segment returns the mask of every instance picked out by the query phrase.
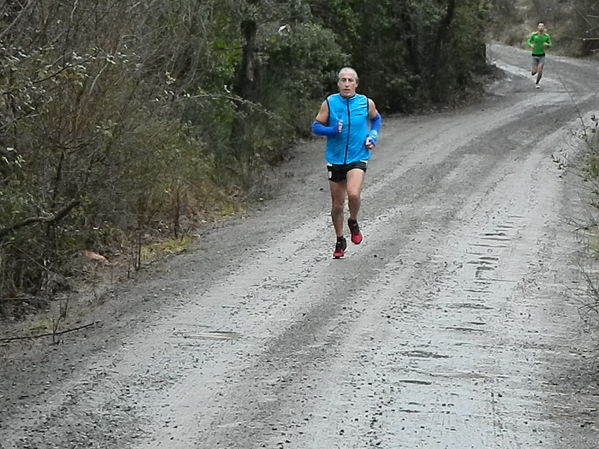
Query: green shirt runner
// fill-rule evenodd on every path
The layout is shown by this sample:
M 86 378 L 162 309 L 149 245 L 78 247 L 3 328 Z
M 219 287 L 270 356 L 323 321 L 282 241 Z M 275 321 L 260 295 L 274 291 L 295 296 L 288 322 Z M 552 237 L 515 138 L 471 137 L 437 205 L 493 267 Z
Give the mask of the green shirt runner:
M 527 44 L 533 46 L 532 51 L 532 56 L 545 56 L 545 48 L 549 48 L 553 45 L 549 34 L 545 33 L 541 34 L 535 31 L 530 36 L 527 41 Z M 542 44 L 546 43 L 549 45 L 545 46 Z

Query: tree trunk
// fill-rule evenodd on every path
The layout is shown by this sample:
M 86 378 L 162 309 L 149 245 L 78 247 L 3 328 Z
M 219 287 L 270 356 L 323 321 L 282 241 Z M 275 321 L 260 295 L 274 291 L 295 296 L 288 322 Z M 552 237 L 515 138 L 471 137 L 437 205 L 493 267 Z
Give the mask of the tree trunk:
M 252 100 L 254 96 L 256 76 L 256 66 L 257 48 L 256 44 L 257 24 L 253 18 L 247 18 L 242 21 L 241 26 L 241 32 L 244 42 L 242 50 L 242 56 L 240 65 L 237 72 L 234 88 L 235 93 L 241 97 L 248 100 Z
M 429 65 L 430 71 L 433 78 L 433 91 L 432 89 L 433 100 L 438 101 L 443 99 L 446 83 L 440 77 L 446 64 L 446 50 L 450 36 L 450 28 L 455 15 L 456 0 L 447 0 L 447 6 L 445 15 L 440 22 L 437 31 L 437 35 L 433 47 L 432 54 L 432 58 Z
M 256 91 L 257 49 L 256 41 L 258 26 L 254 14 L 250 14 L 242 20 L 240 27 L 243 43 L 241 61 L 237 71 L 233 91 L 244 100 L 251 102 L 255 101 Z M 236 152 L 233 156 L 238 159 L 245 154 L 250 152 L 252 124 L 250 104 L 244 101 L 238 103 L 238 109 L 233 123 L 233 127 L 231 133 L 231 149 Z M 251 6 L 257 5 L 260 0 L 254 0 L 250 2 Z

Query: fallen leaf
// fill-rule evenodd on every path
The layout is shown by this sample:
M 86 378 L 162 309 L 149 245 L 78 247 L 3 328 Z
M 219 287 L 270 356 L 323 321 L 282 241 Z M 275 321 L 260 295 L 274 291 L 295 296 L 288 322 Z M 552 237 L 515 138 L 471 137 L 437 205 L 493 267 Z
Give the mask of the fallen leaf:
M 106 262 L 108 262 L 108 260 L 103 256 L 99 254 L 92 251 L 87 250 L 83 250 L 83 255 L 91 259 Z

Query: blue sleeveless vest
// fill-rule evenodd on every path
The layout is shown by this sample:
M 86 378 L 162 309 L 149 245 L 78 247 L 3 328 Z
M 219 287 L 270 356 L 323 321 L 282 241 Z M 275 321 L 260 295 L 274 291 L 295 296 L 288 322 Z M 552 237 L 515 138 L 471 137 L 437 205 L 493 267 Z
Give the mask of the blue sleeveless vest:
M 350 98 L 345 98 L 338 93 L 329 96 L 326 100 L 328 104 L 329 112 L 329 120 L 326 126 L 336 126 L 339 120 L 343 122 L 342 132 L 332 136 L 328 136 L 325 156 L 327 163 L 334 164 L 348 164 L 359 161 L 367 161 L 370 157 L 370 152 L 365 145 L 365 141 L 369 131 L 368 118 L 368 98 L 362 94 L 357 94 Z

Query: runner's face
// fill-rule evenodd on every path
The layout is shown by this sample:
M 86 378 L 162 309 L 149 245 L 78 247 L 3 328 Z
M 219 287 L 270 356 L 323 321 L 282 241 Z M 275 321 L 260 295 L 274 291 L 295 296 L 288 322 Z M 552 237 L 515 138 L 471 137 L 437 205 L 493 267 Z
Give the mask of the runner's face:
M 351 72 L 342 72 L 339 76 L 338 86 L 340 93 L 343 97 L 351 97 L 356 94 L 356 89 L 358 85 L 355 75 Z
M 539 23 L 537 27 L 538 32 L 544 32 L 545 28 L 544 23 Z

